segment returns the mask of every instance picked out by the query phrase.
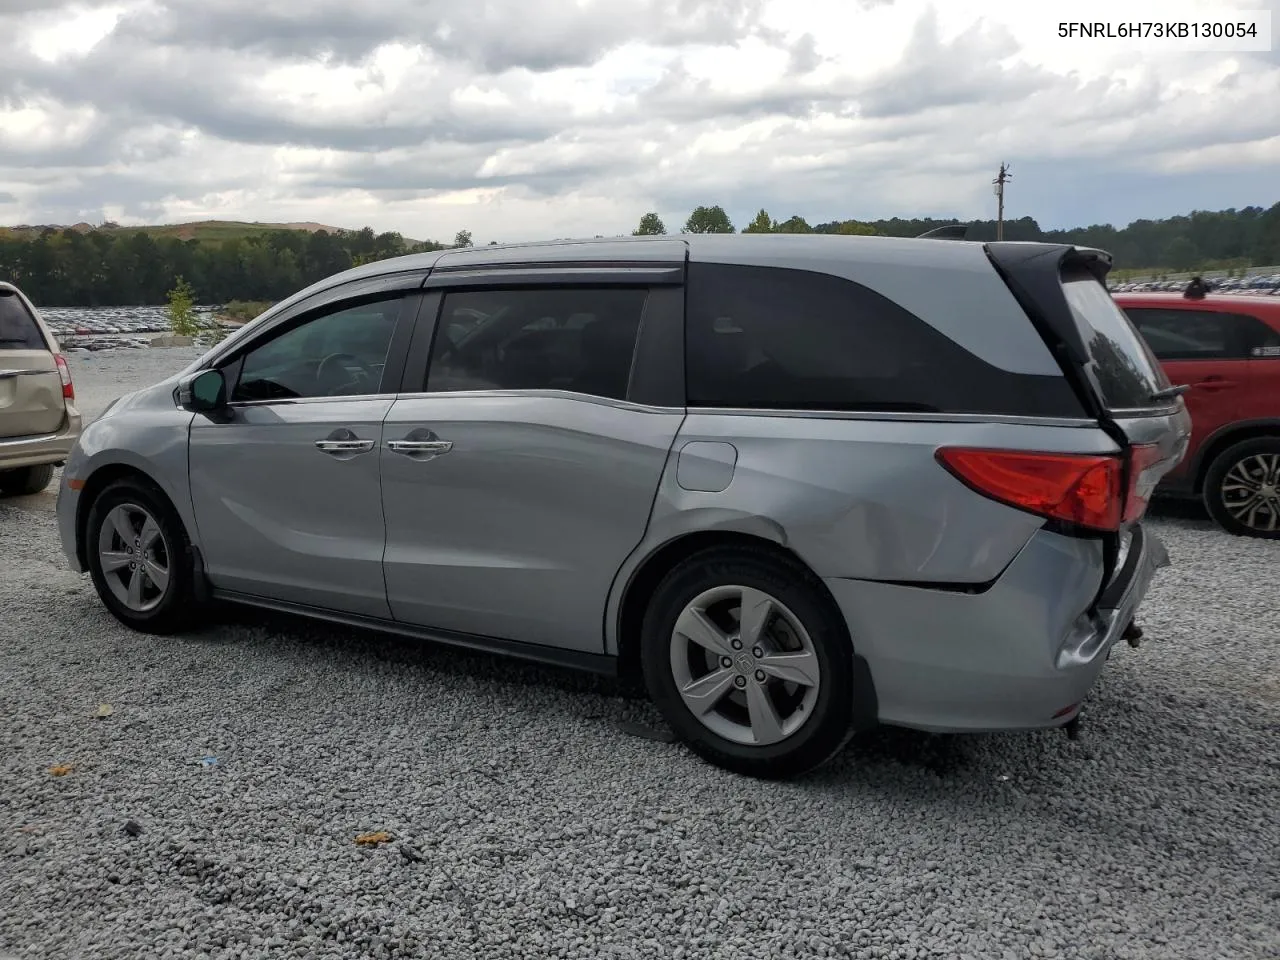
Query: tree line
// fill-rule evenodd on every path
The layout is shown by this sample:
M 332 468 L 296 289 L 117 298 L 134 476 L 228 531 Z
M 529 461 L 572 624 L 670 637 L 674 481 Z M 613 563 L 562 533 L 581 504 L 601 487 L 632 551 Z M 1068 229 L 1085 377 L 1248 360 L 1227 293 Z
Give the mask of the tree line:
M 472 246 L 471 233 L 459 230 L 452 244 L 409 241 L 397 232 L 378 233 L 369 227 L 351 231 L 272 229 L 205 240 L 152 235 L 144 229 L 121 229 L 12 231 L 0 236 L 0 278 L 16 283 L 38 304 L 50 306 L 119 306 L 163 303 L 180 278 L 190 285 L 197 303 L 222 304 L 232 300 L 274 302 L 322 278 L 353 266 L 413 252 Z M 1045 230 L 1030 216 L 1004 222 L 1004 239 L 1073 243 L 1105 249 L 1114 256 L 1118 273 L 1226 269 L 1280 263 L 1280 205 L 1200 212 L 1159 220 L 1138 220 L 1122 228 L 1102 224 L 1066 230 Z M 911 237 L 957 221 L 936 219 L 838 220 L 811 224 L 798 215 L 779 221 L 762 209 L 740 230 L 744 233 L 804 233 Z M 737 233 L 727 211 L 718 206 L 697 206 L 680 229 L 682 233 Z M 668 229 L 657 212 L 643 215 L 633 235 L 665 235 Z M 991 241 L 997 236 L 994 220 L 966 221 L 969 239 Z
M 1137 220 L 1122 228 L 1104 224 L 1061 230 L 1044 230 L 1033 217 L 1004 221 L 1003 235 L 1005 240 L 1067 243 L 1107 250 L 1121 272 L 1219 270 L 1280 264 L 1280 202 L 1266 208 L 1256 206 L 1218 211 L 1201 211 L 1160 220 Z M 810 224 L 798 214 L 780 222 L 762 208 L 740 232 L 745 233 L 806 233 L 914 237 L 941 226 L 965 223 L 968 239 L 989 242 L 997 238 L 996 220 L 957 221 L 928 218 L 865 221 L 847 220 Z M 680 233 L 733 233 L 737 231 L 726 211 L 721 206 L 698 206 L 680 229 Z M 652 212 L 644 214 L 632 235 L 662 235 L 668 232 L 659 214 Z
M 394 231 L 377 234 L 369 227 L 353 231 L 266 230 L 220 239 L 181 239 L 169 236 L 154 237 L 143 229 L 43 230 L 36 233 L 14 233 L 0 238 L 0 277 L 16 284 L 39 306 L 116 306 L 162 304 L 181 279 L 189 285 L 197 303 L 212 304 L 242 301 L 275 302 L 314 282 L 351 267 L 404 254 L 446 248 L 447 244 L 432 242 L 411 243 Z M 471 234 L 460 230 L 453 246 L 471 246 Z

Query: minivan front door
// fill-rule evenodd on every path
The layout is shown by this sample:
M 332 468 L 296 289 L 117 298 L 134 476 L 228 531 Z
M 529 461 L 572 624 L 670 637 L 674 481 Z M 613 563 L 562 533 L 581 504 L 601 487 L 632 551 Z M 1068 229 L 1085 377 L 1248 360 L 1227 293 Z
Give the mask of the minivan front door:
M 390 618 L 382 575 L 382 556 L 385 542 L 379 461 L 384 419 L 395 399 L 381 387 L 394 329 L 417 304 L 417 298 L 397 294 L 380 300 L 330 308 L 255 346 L 226 368 L 231 404 L 223 417 L 195 416 L 190 432 L 189 457 L 191 493 L 207 575 L 214 589 L 365 616 Z

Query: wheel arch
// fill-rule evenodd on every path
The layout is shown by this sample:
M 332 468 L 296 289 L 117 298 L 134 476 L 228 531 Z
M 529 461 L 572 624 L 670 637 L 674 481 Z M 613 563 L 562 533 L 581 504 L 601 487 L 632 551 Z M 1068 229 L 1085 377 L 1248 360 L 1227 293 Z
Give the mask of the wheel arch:
M 113 483 L 123 479 L 134 479 L 152 489 L 156 494 L 165 498 L 173 508 L 180 522 L 187 527 L 185 519 L 168 491 L 144 470 L 132 464 L 123 462 L 111 462 L 97 468 L 85 478 L 76 503 L 75 538 L 77 558 L 83 570 L 88 568 L 87 540 L 86 529 L 90 512 L 93 504 L 105 489 Z M 187 529 L 187 535 L 190 540 L 192 531 Z
M 774 531 L 748 532 L 738 529 L 715 529 L 686 532 L 667 539 L 646 553 L 626 578 L 611 620 L 611 640 L 618 662 L 618 676 L 624 684 L 637 688 L 643 685 L 640 657 L 641 633 L 645 609 L 663 578 L 681 562 L 699 552 L 713 548 L 743 548 L 767 554 L 789 564 L 798 564 L 811 574 L 816 585 L 835 609 L 840 609 L 833 595 L 822 580 L 802 558 L 782 542 L 767 535 Z M 855 661 L 865 670 L 865 663 L 855 652 Z
M 1203 495 L 1205 480 L 1214 460 L 1229 448 L 1241 442 L 1269 437 L 1280 437 L 1280 418 L 1262 418 L 1242 421 L 1222 427 L 1204 440 L 1196 454 L 1193 493 L 1197 496 Z

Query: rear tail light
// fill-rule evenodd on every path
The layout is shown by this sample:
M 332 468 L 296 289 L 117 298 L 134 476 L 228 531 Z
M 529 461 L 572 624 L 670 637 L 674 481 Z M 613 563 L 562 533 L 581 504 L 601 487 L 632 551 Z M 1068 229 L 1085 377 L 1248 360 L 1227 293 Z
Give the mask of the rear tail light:
M 1149 500 L 1160 477 L 1152 472 L 1151 468 L 1161 463 L 1164 458 L 1158 444 L 1132 446 L 1130 453 L 1128 487 L 1123 515 L 1123 523 L 1130 523 L 1140 519 L 1146 511 Z
M 62 391 L 64 399 L 68 401 L 74 401 L 75 397 L 74 387 L 70 371 L 64 356 L 60 354 L 55 354 L 54 357 L 62 385 Z
M 993 449 L 941 448 L 935 454 L 940 463 L 963 482 L 982 495 L 1037 515 L 1099 531 L 1114 531 L 1119 529 L 1124 513 L 1125 498 L 1122 494 L 1123 460 L 1117 455 L 1085 455 L 1026 452 Z

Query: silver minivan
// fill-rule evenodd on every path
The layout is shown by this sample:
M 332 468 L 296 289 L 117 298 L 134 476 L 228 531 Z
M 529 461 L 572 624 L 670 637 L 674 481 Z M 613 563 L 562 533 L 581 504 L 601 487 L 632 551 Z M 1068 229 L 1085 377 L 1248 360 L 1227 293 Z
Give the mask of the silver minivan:
M 56 467 L 63 462 L 78 439 L 82 418 L 75 404 L 74 386 L 68 366 L 55 338 L 29 299 L 14 285 L 0 281 L 0 496 L 17 496 L 39 493 L 50 484 Z
M 71 566 L 89 572 L 106 608 L 131 627 L 160 634 L 186 628 L 200 600 L 217 599 L 640 679 L 677 734 L 704 759 L 752 776 L 791 777 L 825 762 L 857 731 L 882 722 L 933 731 L 988 731 L 1073 725 L 1114 643 L 1127 634 L 1165 550 L 1140 523 L 1152 488 L 1184 455 L 1190 427 L 1184 404 L 1102 284 L 1111 264 L 1104 252 L 1063 245 L 801 235 L 699 236 L 549 243 L 436 252 L 372 263 L 330 278 L 275 306 L 172 379 L 122 398 L 85 430 L 64 471 L 57 513 Z

